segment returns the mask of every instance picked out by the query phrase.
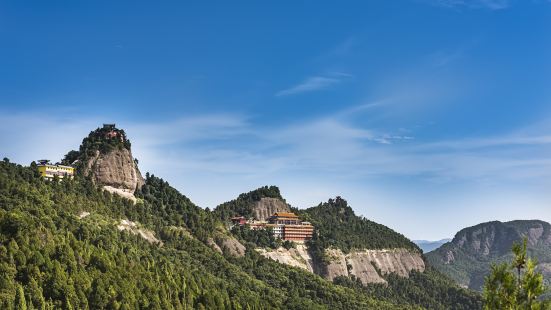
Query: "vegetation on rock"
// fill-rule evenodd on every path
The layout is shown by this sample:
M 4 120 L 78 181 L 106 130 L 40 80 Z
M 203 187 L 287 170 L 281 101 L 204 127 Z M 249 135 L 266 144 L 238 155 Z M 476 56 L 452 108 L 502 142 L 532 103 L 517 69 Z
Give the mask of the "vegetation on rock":
M 537 268 L 544 274 L 544 284 L 551 285 L 551 224 L 542 221 L 532 220 L 521 221 L 501 222 L 495 221 L 481 224 L 466 228 L 457 233 L 452 241 L 431 252 L 426 254 L 427 260 L 430 264 L 462 285 L 481 291 L 485 278 L 491 272 L 491 265 L 510 261 L 514 257 L 510 250 L 514 243 L 522 241 L 526 235 L 527 239 L 527 253 L 538 260 Z
M 51 182 L 43 180 L 34 169 L 13 164 L 6 160 L 0 166 L 0 309 L 36 308 L 41 309 L 133 309 L 137 308 L 166 309 L 358 309 L 374 308 L 383 309 L 411 308 L 412 304 L 378 300 L 364 292 L 335 285 L 313 274 L 268 260 L 249 249 L 245 257 L 237 258 L 221 255 L 201 241 L 218 230 L 219 224 L 210 213 L 196 206 L 161 179 L 149 175 L 139 195 L 139 201 L 135 206 L 127 200 L 103 191 L 89 181 L 80 177 Z M 163 246 L 152 244 L 138 236 L 115 228 L 121 219 L 127 219 L 153 231 L 162 239 Z M 79 218 L 83 211 L 90 212 L 88 216 Z
M 216 207 L 214 211 L 217 217 L 224 221 L 229 221 L 230 218 L 236 216 L 243 216 L 246 218 L 254 218 L 254 209 L 253 211 L 254 202 L 259 201 L 263 198 L 276 198 L 285 201 L 281 195 L 279 188 L 275 186 L 265 186 L 249 192 L 241 194 L 234 200 L 223 203 Z
M 311 222 L 316 227 L 316 232 L 312 240 L 308 242 L 309 247 L 318 258 L 324 260 L 325 249 L 331 248 L 331 247 L 340 249 L 346 253 L 354 249 L 383 249 L 404 248 L 416 252 L 421 252 L 419 248 L 412 242 L 404 236 L 383 225 L 374 222 L 356 215 L 345 199 L 337 197 L 325 203 L 321 203 L 317 206 L 303 210 L 296 210 L 304 219 Z

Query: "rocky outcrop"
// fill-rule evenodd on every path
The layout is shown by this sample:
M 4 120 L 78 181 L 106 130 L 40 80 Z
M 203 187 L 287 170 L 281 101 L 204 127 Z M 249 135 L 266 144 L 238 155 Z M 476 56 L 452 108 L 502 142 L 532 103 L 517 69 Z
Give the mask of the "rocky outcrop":
M 106 154 L 101 154 L 100 151 L 96 151 L 94 156 L 90 157 L 84 165 L 84 175 L 87 176 L 91 175 L 94 182 L 103 186 L 105 190 L 135 201 L 134 192 L 145 183 L 130 150 L 123 148 L 114 150 Z
M 421 254 L 404 249 L 378 250 L 372 250 L 354 251 L 348 254 L 344 254 L 341 250 L 330 249 L 326 254 L 329 258 L 330 262 L 326 267 L 326 278 L 332 280 L 338 276 L 349 276 L 353 275 L 365 284 L 372 283 L 386 283 L 386 281 L 382 276 L 393 273 L 403 277 L 408 277 L 411 271 L 418 271 L 423 272 L 426 268 Z
M 231 236 L 224 236 L 222 237 L 217 237 L 216 240 L 216 244 L 221 251 L 229 254 L 233 256 L 242 257 L 245 255 L 246 247 L 239 242 L 238 240 Z M 216 250 L 217 250 L 216 247 L 212 247 Z
M 449 276 L 462 286 L 481 291 L 484 281 L 484 277 L 490 272 L 490 264 L 510 260 L 512 246 L 514 242 L 522 242 L 523 238 L 527 239 L 528 254 L 539 262 L 538 268 L 542 270 L 545 281 L 551 282 L 551 272 L 546 271 L 551 264 L 551 224 L 537 220 L 520 220 L 518 221 L 504 222 L 494 221 L 480 224 L 466 228 L 458 232 L 451 242 L 446 243 L 436 250 L 426 254 L 426 258 L 430 264 Z
M 313 273 L 314 271 L 314 265 L 312 257 L 309 254 L 305 245 L 299 244 L 295 247 L 288 250 L 282 247 L 274 250 L 270 249 L 257 249 L 257 252 L 266 257 L 284 264 L 292 266 L 301 268 Z
M 374 283 L 387 283 L 383 276 L 390 273 L 394 273 L 403 277 L 408 277 L 411 271 L 418 271 L 423 272 L 426 268 L 421 254 L 404 249 L 380 250 L 372 250 L 354 251 L 348 254 L 344 254 L 340 249 L 329 249 L 325 251 L 329 262 L 326 266 L 316 266 L 311 256 L 304 245 L 297 245 L 295 249 L 290 249 L 278 248 L 277 250 L 257 249 L 258 252 L 265 257 L 272 259 L 284 264 L 301 268 L 321 275 L 330 281 L 339 276 L 349 276 L 353 275 L 359 279 L 363 284 Z
M 141 228 L 134 222 L 127 220 L 122 219 L 120 222 L 117 226 L 118 231 L 127 231 L 135 235 L 138 235 L 150 243 L 154 244 L 161 245 L 164 243 L 155 237 L 155 233 L 152 231 L 147 229 Z
M 223 252 L 221 248 L 216 243 L 213 238 L 208 238 L 207 241 L 207 245 L 211 247 L 212 249 L 221 254 L 223 254 Z
M 264 197 L 254 203 L 253 209 L 254 215 L 257 220 L 264 221 L 277 212 L 290 212 L 289 206 L 283 201 L 281 199 Z

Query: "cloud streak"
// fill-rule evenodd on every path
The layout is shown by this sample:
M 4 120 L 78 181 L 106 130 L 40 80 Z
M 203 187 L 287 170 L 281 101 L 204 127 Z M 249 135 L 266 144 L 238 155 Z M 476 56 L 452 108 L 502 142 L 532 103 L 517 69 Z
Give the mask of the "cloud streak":
M 331 74 L 326 76 L 316 76 L 310 77 L 306 79 L 297 85 L 277 92 L 275 96 L 279 97 L 284 96 L 294 95 L 307 92 L 320 91 L 331 87 L 342 82 L 343 79 L 352 77 L 352 75 L 346 73 L 340 72 L 335 72 Z
M 551 131 L 538 127 L 530 127 L 502 135 L 472 139 L 428 141 L 409 135 L 357 125 L 350 121 L 350 113 L 336 113 L 329 116 L 293 124 L 258 126 L 258 120 L 237 114 L 198 115 L 161 122 L 117 122 L 118 126 L 126 130 L 132 142 L 133 153 L 140 161 L 141 170 L 163 177 L 201 206 L 212 207 L 239 194 L 265 184 L 274 184 L 291 193 L 287 198 L 294 206 L 307 207 L 335 195 L 351 196 L 353 206 L 361 213 L 376 210 L 380 205 L 365 209 L 368 200 L 383 204 L 390 199 L 396 208 L 385 213 L 377 211 L 383 223 L 395 226 L 389 216 L 401 207 L 423 213 L 423 208 L 408 198 L 404 202 L 394 197 L 397 193 L 407 196 L 408 187 L 430 188 L 429 192 L 421 192 L 428 197 L 439 196 L 436 191 L 468 185 L 479 190 L 490 188 L 502 193 L 525 187 L 539 188 L 551 185 Z M 75 149 L 86 134 L 101 124 L 101 116 L 78 121 L 64 120 L 27 115 L 0 116 L 0 155 L 22 164 L 27 164 L 38 157 L 47 157 L 53 160 L 60 159 L 68 150 Z M 386 183 L 384 191 L 392 191 L 392 196 L 368 196 L 366 190 L 376 188 L 382 183 Z M 349 109 L 359 111 L 394 107 L 375 102 Z M 485 206 L 487 215 L 498 206 Z M 393 184 L 407 181 L 406 188 Z M 43 144 L 44 140 L 61 142 L 52 144 Z M 519 201 L 527 197 L 520 195 L 513 198 Z
M 430 3 L 438 6 L 457 9 L 465 8 L 470 9 L 479 9 L 500 10 L 504 9 L 509 8 L 511 4 L 509 0 L 431 0 Z

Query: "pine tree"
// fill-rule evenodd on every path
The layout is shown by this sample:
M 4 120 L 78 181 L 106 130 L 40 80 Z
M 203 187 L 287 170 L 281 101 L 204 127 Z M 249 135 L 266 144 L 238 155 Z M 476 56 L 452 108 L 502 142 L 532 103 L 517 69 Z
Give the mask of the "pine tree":
M 491 272 L 486 278 L 484 286 L 484 293 L 485 309 L 539 309 L 548 308 L 542 302 L 536 299 L 545 292 L 545 287 L 543 283 L 543 275 L 535 270 L 536 264 L 535 260 L 527 257 L 527 241 L 525 237 L 522 246 L 519 242 L 514 244 L 512 250 L 514 257 L 511 264 L 504 263 L 491 266 Z
M 27 306 L 25 297 L 24 292 L 24 290 L 22 286 L 18 284 L 17 287 L 15 302 L 15 309 L 18 310 L 27 310 Z

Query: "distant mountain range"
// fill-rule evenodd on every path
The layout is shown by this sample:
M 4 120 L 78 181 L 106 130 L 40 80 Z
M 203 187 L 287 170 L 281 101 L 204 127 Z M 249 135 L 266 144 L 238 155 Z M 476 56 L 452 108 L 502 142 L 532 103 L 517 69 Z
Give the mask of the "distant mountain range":
M 480 224 L 459 231 L 451 241 L 444 244 L 436 250 L 426 254 L 427 261 L 433 266 L 458 282 L 462 286 L 481 291 L 485 277 L 489 272 L 491 264 L 510 260 L 512 256 L 511 249 L 514 242 L 521 242 L 523 238 L 527 238 L 528 244 L 528 255 L 537 259 L 538 263 L 538 270 L 544 274 L 544 278 L 547 285 L 551 282 L 551 224 L 538 220 L 517 220 L 519 221 L 504 222 L 494 221 Z
M 444 244 L 451 241 L 452 239 L 447 238 L 436 241 L 420 240 L 411 240 L 420 247 L 423 251 L 423 253 L 427 253 L 434 250 L 438 248 Z

